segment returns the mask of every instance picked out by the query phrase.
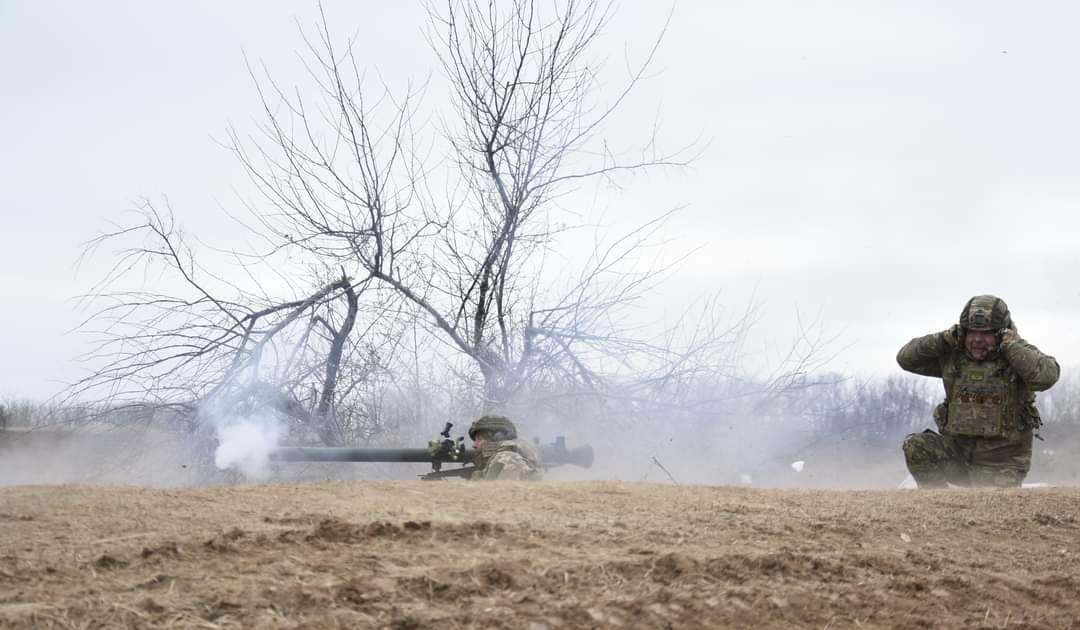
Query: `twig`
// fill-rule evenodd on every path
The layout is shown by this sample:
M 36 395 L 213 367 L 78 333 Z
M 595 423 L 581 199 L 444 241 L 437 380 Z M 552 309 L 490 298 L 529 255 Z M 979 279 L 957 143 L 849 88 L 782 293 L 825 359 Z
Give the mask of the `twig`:
M 680 485 L 670 472 L 663 465 L 655 456 L 652 456 L 651 459 L 654 464 L 662 470 L 675 485 Z

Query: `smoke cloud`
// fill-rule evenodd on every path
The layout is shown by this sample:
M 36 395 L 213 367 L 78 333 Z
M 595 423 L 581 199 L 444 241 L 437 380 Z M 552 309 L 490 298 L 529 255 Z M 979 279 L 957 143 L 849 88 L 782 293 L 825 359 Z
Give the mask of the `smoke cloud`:
M 260 416 L 231 419 L 214 425 L 219 443 L 215 452 L 214 463 L 218 469 L 236 469 L 249 479 L 263 480 L 270 476 L 269 457 L 272 451 L 276 449 L 283 434 L 283 429 L 278 421 L 271 417 Z

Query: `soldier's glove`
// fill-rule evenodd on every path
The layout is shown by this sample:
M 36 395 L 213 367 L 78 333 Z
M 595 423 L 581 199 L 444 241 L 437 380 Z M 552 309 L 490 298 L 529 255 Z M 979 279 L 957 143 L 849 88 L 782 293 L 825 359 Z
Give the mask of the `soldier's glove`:
M 949 348 L 953 350 L 957 350 L 961 347 L 963 338 L 963 330 L 959 324 L 955 324 L 941 333 L 943 339 Z
M 486 441 L 479 445 L 476 449 L 473 462 L 478 468 L 483 468 L 492 457 L 503 449 L 498 442 Z
M 1003 351 L 1007 346 L 1016 342 L 1020 339 L 1016 331 L 1010 328 L 1005 328 L 998 331 L 999 340 L 999 350 Z

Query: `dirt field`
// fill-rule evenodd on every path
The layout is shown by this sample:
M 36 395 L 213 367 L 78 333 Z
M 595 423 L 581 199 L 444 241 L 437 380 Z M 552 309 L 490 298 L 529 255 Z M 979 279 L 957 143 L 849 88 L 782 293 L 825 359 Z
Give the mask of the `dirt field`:
M 508 628 L 881 627 L 1080 628 L 1080 489 L 907 491 L 803 491 L 607 482 L 542 483 L 390 482 L 339 481 L 176 490 L 85 486 L 0 487 L 0 627 L 127 628 L 190 627 L 269 627 Z

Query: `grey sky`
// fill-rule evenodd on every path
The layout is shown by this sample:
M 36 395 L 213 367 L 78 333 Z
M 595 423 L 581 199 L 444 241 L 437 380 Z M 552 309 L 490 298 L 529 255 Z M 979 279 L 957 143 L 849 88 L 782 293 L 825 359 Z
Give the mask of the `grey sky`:
M 908 337 L 948 326 L 970 294 L 993 291 L 1008 300 L 1023 334 L 1068 366 L 1080 363 L 1080 339 L 1071 324 L 1080 312 L 1078 229 L 1080 225 L 1080 92 L 1073 77 L 1080 44 L 1074 33 L 1080 6 L 1070 2 L 685 2 L 680 2 L 652 74 L 607 129 L 614 142 L 632 142 L 660 120 L 660 137 L 672 146 L 699 136 L 707 143 L 691 170 L 631 177 L 621 191 L 600 190 L 597 209 L 628 224 L 673 206 L 688 206 L 670 223 L 671 248 L 700 248 L 652 298 L 658 309 L 719 288 L 731 310 L 740 310 L 752 294 L 763 304 L 756 345 L 786 343 L 798 309 L 807 318 L 818 316 L 843 350 L 833 368 L 879 374 L 895 371 L 894 352 Z M 218 144 L 229 121 L 248 129 L 260 110 L 242 55 L 266 64 L 285 86 L 305 82 L 295 51 L 302 47 L 295 21 L 310 26 L 317 12 L 315 2 L 62 2 L 0 1 L 0 204 L 5 222 L 0 242 L 0 396 L 46 396 L 77 372 L 70 359 L 85 349 L 85 340 L 68 333 L 81 316 L 70 299 L 91 286 L 104 259 L 75 272 L 81 243 L 109 226 L 141 196 L 167 195 L 187 228 L 209 242 L 234 230 L 220 208 L 236 208 L 234 190 L 246 184 L 233 156 Z M 358 56 L 390 81 L 432 79 L 427 103 L 437 109 L 440 79 L 422 36 L 423 13 L 415 4 L 323 0 L 337 35 L 359 34 Z M 667 10 L 652 3 L 624 3 L 603 41 L 614 86 L 626 51 L 639 60 Z

